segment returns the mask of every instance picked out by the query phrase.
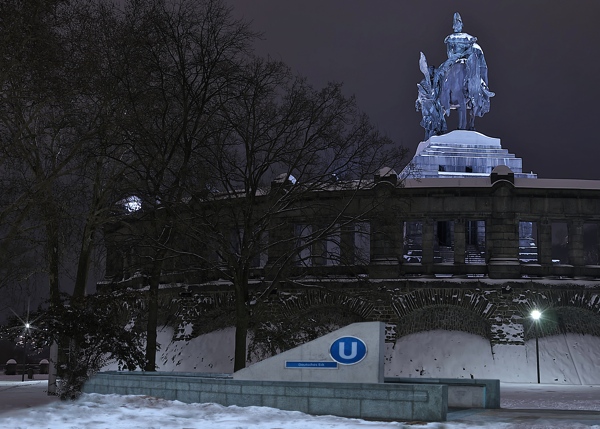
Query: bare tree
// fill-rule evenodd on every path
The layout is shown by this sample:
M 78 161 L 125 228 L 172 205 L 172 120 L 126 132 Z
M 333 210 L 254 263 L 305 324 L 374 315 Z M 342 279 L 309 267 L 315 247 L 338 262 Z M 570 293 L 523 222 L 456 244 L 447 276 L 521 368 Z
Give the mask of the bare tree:
M 3 60 L 0 72 L 2 91 L 0 118 L 3 161 L 1 166 L 10 185 L 11 195 L 5 199 L 1 214 L 3 220 L 8 224 L 3 239 L 7 242 L 26 234 L 30 244 L 43 243 L 46 256 L 51 298 L 53 303 L 58 303 L 59 286 L 60 254 L 62 247 L 60 227 L 64 212 L 62 193 L 66 190 L 63 180 L 72 170 L 74 160 L 81 155 L 81 140 L 73 139 L 73 115 L 77 114 L 76 107 L 71 104 L 73 93 L 65 83 L 73 76 L 66 64 L 67 54 L 61 32 L 60 2 L 3 2 L 2 41 Z
M 390 139 L 380 135 L 365 115 L 358 110 L 354 98 L 343 96 L 341 85 L 331 84 L 319 90 L 313 88 L 303 79 L 295 76 L 283 63 L 255 58 L 249 61 L 238 79 L 223 92 L 218 113 L 211 124 L 212 130 L 202 153 L 203 165 L 210 166 L 210 173 L 203 187 L 195 189 L 194 199 L 188 209 L 178 212 L 178 224 L 185 232 L 187 248 L 173 249 L 197 261 L 196 269 L 218 269 L 221 276 L 230 280 L 235 290 L 235 370 L 243 368 L 246 362 L 246 342 L 254 305 L 270 292 L 280 280 L 288 279 L 292 272 L 290 267 L 302 265 L 303 250 L 313 248 L 339 235 L 342 229 L 362 219 L 375 207 L 354 207 L 356 196 L 368 186 L 374 175 L 381 167 L 402 161 L 401 151 L 393 150 Z M 268 253 L 264 282 L 266 288 L 250 293 L 249 279 L 258 259 Z M 294 231 L 303 220 L 319 218 L 320 222 L 305 226 L 301 232 Z
M 115 135 L 114 116 L 117 95 L 108 79 L 105 53 L 102 49 L 102 22 L 95 18 L 100 15 L 89 2 L 33 1 L 3 3 L 2 51 L 4 60 L 0 66 L 1 97 L 0 102 L 0 165 L 11 194 L 6 194 L 0 213 L 0 224 L 6 225 L 2 239 L 6 243 L 25 238 L 31 248 L 42 247 L 45 256 L 51 301 L 55 306 L 60 303 L 59 294 L 66 289 L 60 284 L 67 274 L 72 274 L 73 296 L 78 299 L 84 295 L 97 231 L 107 217 L 121 167 L 112 161 L 120 149 L 113 144 Z
M 254 35 L 243 22 L 233 19 L 230 8 L 218 0 L 194 1 L 144 0 L 126 2 L 123 15 L 119 17 L 117 37 L 119 44 L 114 68 L 118 80 L 117 85 L 125 102 L 119 122 L 122 144 L 128 147 L 127 156 L 122 159 L 127 166 L 123 187 L 140 200 L 142 209 L 135 217 L 144 226 L 142 234 L 136 240 L 140 258 L 149 285 L 146 364 L 146 371 L 155 370 L 156 332 L 158 320 L 158 286 L 165 262 L 172 257 L 169 248 L 176 239 L 172 213 L 178 210 L 181 202 L 190 197 L 191 181 L 200 180 L 197 172 L 206 160 L 198 158 L 197 154 L 205 150 L 207 137 L 212 131 L 212 123 L 228 86 L 237 75 L 241 60 L 246 54 Z

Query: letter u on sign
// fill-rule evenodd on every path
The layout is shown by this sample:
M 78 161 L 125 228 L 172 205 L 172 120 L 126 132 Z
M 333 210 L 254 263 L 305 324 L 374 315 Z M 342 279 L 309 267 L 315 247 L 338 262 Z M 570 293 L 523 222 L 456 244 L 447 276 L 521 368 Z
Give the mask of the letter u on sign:
M 365 358 L 367 351 L 366 344 L 360 339 L 356 337 L 342 337 L 333 342 L 330 348 L 330 356 L 337 362 L 344 365 L 350 365 L 355 364 L 361 361 Z
M 358 352 L 358 342 L 354 341 L 353 341 L 349 344 L 351 344 L 351 353 L 347 355 L 346 356 L 346 351 L 345 349 L 347 345 L 347 343 L 339 343 L 339 355 L 342 359 L 346 359 L 350 360 L 355 358 L 357 356 Z

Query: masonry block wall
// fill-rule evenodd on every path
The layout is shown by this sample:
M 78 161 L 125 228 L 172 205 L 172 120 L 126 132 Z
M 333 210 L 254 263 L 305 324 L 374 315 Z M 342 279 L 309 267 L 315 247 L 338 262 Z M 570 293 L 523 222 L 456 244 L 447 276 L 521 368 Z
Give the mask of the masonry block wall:
M 463 331 L 484 337 L 493 344 L 521 345 L 533 336 L 529 314 L 533 308 L 543 309 L 545 315 L 540 336 L 569 332 L 600 336 L 600 286 L 595 282 L 560 280 L 529 280 L 495 281 L 487 279 L 439 279 L 334 281 L 321 279 L 297 284 L 291 282 L 284 284 L 265 301 L 258 305 L 254 312 L 255 328 L 260 328 L 262 323 L 268 325 L 275 337 L 279 326 L 281 336 L 286 337 L 285 328 L 301 331 L 303 326 L 313 326 L 315 331 L 306 331 L 307 336 L 323 334 L 318 325 L 336 324 L 340 326 L 359 321 L 381 321 L 386 323 L 386 342 L 394 342 L 400 337 L 414 333 L 438 329 Z M 161 290 L 163 320 L 175 327 L 192 326 L 185 332 L 182 328 L 176 338 L 186 339 L 214 330 L 234 325 L 231 318 L 214 316 L 233 314 L 233 293 L 228 286 L 187 285 L 184 294 L 180 285 L 164 286 Z M 214 324 L 220 319 L 223 325 Z

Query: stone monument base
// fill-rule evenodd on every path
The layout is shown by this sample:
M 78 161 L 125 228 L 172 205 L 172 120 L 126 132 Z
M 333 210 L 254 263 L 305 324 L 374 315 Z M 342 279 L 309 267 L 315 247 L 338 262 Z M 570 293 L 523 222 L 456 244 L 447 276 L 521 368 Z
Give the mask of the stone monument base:
M 489 176 L 494 168 L 500 165 L 508 166 L 517 178 L 538 178 L 535 173 L 522 173 L 522 159 L 502 148 L 500 139 L 489 137 L 476 131 L 456 130 L 443 135 L 433 136 L 426 141 L 420 143 L 412 161 L 405 173 L 410 177 L 431 178 L 458 177 L 480 177 Z

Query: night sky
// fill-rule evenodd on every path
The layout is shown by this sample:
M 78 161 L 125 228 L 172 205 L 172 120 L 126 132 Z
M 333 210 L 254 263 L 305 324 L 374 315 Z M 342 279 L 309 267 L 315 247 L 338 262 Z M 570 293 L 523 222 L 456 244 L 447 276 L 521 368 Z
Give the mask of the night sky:
M 356 95 L 360 108 L 367 113 L 382 132 L 410 150 L 410 158 L 425 134 L 420 126 L 421 114 L 415 111 L 416 84 L 423 78 L 418 66 L 419 52 L 424 51 L 430 64 L 439 66 L 447 57 L 443 38 L 452 33 L 453 12 L 460 12 L 464 25 L 463 31 L 477 37 L 488 64 L 490 89 L 497 94 L 491 100 L 491 111 L 474 123 L 478 132 L 501 139 L 503 147 L 523 159 L 523 170 L 536 172 L 540 178 L 559 178 L 600 179 L 600 104 L 600 1 L 595 0 L 308 0 L 227 0 L 234 8 L 235 15 L 253 21 L 252 28 L 263 33 L 263 40 L 256 44 L 257 53 L 282 60 L 317 87 L 329 81 L 343 82 L 347 95 Z M 449 129 L 456 128 L 456 111 L 449 121 Z

